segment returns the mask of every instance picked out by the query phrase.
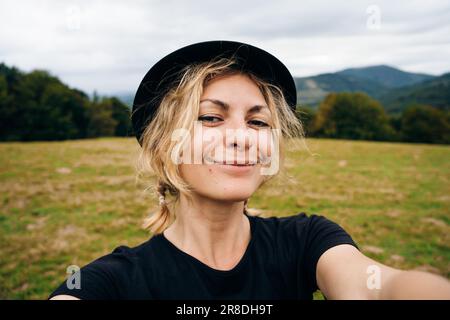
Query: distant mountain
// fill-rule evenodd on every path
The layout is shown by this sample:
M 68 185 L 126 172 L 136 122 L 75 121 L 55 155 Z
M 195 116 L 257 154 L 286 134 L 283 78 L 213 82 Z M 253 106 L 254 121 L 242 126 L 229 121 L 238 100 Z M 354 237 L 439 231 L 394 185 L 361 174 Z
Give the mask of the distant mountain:
M 380 96 L 379 100 L 389 113 L 399 113 L 404 108 L 412 104 L 427 104 L 443 110 L 450 110 L 450 72 L 443 75 L 420 83 L 419 83 L 394 89 Z
M 414 84 L 428 80 L 433 78 L 434 76 L 419 73 L 415 73 L 405 72 L 390 66 L 384 65 L 380 65 L 378 66 L 373 66 L 361 68 L 352 68 L 346 69 L 337 73 L 337 74 L 356 77 L 374 81 L 386 87 L 393 88 L 406 86 Z
M 316 107 L 329 92 L 352 92 L 361 91 L 366 93 L 376 99 L 388 94 L 392 89 L 415 84 L 432 79 L 436 76 L 424 74 L 406 72 L 386 65 L 380 65 L 367 67 L 346 69 L 335 73 L 328 73 L 310 77 L 295 78 L 298 92 L 298 104 Z
M 302 105 L 316 106 L 323 100 L 328 93 L 333 92 L 354 92 L 361 91 L 373 96 L 387 92 L 389 88 L 375 81 L 350 75 L 346 75 L 337 73 L 328 73 L 310 77 L 299 78 L 295 78 L 296 86 L 297 87 L 298 103 Z

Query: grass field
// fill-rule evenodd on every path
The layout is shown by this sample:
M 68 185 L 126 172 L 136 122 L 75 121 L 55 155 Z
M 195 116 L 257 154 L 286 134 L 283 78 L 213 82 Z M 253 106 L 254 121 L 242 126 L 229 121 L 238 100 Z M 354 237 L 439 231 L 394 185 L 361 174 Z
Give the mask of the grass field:
M 147 240 L 149 235 L 140 228 L 141 222 L 150 210 L 157 207 L 157 199 L 143 191 L 144 186 L 135 182 L 134 164 L 139 146 L 133 138 L 104 138 L 106 139 L 57 142 L 20 143 L 0 143 L 0 299 L 45 299 L 52 290 L 65 279 L 67 266 L 73 264 L 81 266 L 121 245 L 133 246 Z M 279 178 L 262 187 L 250 200 L 249 207 L 261 209 L 265 216 L 286 216 L 301 212 L 322 214 L 340 224 L 349 232 L 365 254 L 389 265 L 400 268 L 426 270 L 450 278 L 450 146 L 315 139 L 308 139 L 307 143 L 312 152 L 320 154 L 313 157 L 304 150 L 290 150 L 286 164 L 288 172 L 294 179 L 290 184 Z

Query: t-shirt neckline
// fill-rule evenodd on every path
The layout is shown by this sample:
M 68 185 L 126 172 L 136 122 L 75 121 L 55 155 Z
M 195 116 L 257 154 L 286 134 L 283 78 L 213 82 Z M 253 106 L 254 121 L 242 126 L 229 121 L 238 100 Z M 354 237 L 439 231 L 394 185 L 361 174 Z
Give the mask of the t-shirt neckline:
M 240 270 L 248 259 L 250 255 L 251 249 L 253 248 L 255 239 L 256 224 L 255 217 L 251 216 L 244 212 L 249 220 L 250 226 L 250 240 L 245 251 L 243 255 L 239 261 L 232 269 L 228 270 L 221 270 L 213 268 L 209 266 L 193 256 L 185 252 L 179 248 L 166 238 L 163 233 L 160 233 L 160 238 L 174 251 L 178 254 L 186 258 L 205 271 L 211 273 L 225 276 L 234 274 Z

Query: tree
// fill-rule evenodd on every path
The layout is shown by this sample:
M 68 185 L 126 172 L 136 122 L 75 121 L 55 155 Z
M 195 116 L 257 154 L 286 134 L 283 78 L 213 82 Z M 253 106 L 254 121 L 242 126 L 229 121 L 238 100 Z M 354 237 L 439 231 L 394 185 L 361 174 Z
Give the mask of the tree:
M 92 103 L 88 109 L 89 121 L 87 129 L 87 137 L 113 136 L 114 136 L 117 122 L 112 116 L 113 111 L 112 106 L 107 100 L 103 100 L 98 103 Z
M 446 144 L 450 143 L 450 112 L 438 109 L 431 106 L 421 105 L 411 105 L 403 111 L 401 119 L 401 129 L 403 140 L 411 142 L 438 143 Z
M 128 136 L 132 135 L 132 130 L 131 115 L 130 108 L 118 99 L 113 97 L 108 99 L 108 101 L 111 105 L 112 111 L 112 118 L 118 122 L 115 129 L 115 136 Z
M 320 137 L 324 137 L 363 140 L 392 140 L 395 135 L 394 129 L 390 126 L 389 119 L 381 105 L 366 94 L 357 92 L 358 93 L 329 93 L 320 105 L 313 127 L 313 133 Z
M 316 113 L 313 109 L 309 107 L 301 106 L 302 107 L 297 107 L 296 112 L 296 114 L 298 118 L 301 122 L 306 136 L 311 136 L 313 132 L 313 125 L 315 120 L 316 114 Z
M 115 98 L 100 98 L 95 91 L 92 102 L 84 92 L 71 88 L 63 83 L 56 77 L 43 70 L 36 70 L 29 73 L 24 73 L 13 67 L 11 68 L 0 62 L 0 140 L 18 141 L 47 140 L 58 140 L 115 135 L 126 136 L 131 130 L 130 111 L 128 107 Z

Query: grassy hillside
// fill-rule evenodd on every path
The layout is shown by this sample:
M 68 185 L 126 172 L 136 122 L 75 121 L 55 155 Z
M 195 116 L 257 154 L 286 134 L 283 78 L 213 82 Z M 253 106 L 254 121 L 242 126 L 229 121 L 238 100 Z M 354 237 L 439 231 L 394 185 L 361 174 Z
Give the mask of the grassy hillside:
M 380 102 L 385 106 L 387 112 L 394 113 L 400 113 L 406 106 L 413 104 L 422 104 L 429 105 L 444 110 L 450 110 L 450 72 L 443 75 L 417 84 L 394 89 L 379 97 Z
M 66 267 L 72 264 L 83 265 L 123 244 L 133 246 L 147 240 L 149 235 L 140 229 L 140 225 L 149 210 L 156 207 L 157 199 L 142 192 L 144 186 L 135 183 L 133 166 L 138 150 L 137 142 L 131 138 L 108 138 L 108 139 L 29 143 L 0 143 L 0 258 L 0 298 L 45 298 L 66 276 Z M 450 147 L 442 146 L 309 139 L 308 145 L 312 151 L 321 155 L 313 157 L 303 150 L 290 150 L 286 164 L 294 182 L 275 180 L 263 187 L 250 199 L 249 206 L 263 210 L 264 215 L 286 216 L 301 212 L 321 214 L 341 224 L 351 235 L 366 254 L 390 265 L 401 268 L 417 268 L 441 274 L 450 278 L 450 187 Z

